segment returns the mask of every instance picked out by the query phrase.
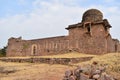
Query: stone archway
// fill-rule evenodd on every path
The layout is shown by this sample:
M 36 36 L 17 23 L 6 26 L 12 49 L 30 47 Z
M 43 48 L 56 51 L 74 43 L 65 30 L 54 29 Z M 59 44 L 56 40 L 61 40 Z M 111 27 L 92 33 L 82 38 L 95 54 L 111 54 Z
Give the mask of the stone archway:
M 34 56 L 37 54 L 37 45 L 35 44 L 33 44 L 32 47 L 31 55 Z

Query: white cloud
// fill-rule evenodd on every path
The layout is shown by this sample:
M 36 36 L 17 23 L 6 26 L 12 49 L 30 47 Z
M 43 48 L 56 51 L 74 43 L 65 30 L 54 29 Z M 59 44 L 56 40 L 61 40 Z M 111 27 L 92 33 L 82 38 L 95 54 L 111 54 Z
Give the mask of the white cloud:
M 115 0 L 103 0 L 108 3 L 115 2 Z
M 26 0 L 18 0 L 18 3 L 21 5 L 25 5 L 26 4 Z

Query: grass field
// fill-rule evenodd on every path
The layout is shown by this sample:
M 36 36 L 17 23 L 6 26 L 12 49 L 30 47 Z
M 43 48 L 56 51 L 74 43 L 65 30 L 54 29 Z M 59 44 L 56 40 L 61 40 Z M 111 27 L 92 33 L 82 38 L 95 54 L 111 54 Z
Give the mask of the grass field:
M 94 58 L 92 60 L 85 62 L 75 64 L 71 64 L 74 66 L 64 65 L 52 64 L 54 65 L 46 64 L 29 63 L 17 63 L 5 62 L 1 62 L 0 60 L 0 72 L 1 70 L 0 76 L 0 80 L 62 80 L 64 73 L 66 70 L 73 69 L 78 65 L 82 65 L 81 66 L 86 64 L 90 64 L 95 61 L 99 63 L 99 65 L 106 65 L 107 67 L 106 69 L 109 74 L 111 74 L 116 77 L 120 79 L 120 53 L 111 53 L 103 55 L 91 55 L 79 53 L 69 53 L 60 55 L 47 56 L 43 56 L 41 57 L 58 58 L 66 58 L 66 57 L 68 58 L 75 57 L 73 58 L 78 57 L 84 57 L 93 56 Z

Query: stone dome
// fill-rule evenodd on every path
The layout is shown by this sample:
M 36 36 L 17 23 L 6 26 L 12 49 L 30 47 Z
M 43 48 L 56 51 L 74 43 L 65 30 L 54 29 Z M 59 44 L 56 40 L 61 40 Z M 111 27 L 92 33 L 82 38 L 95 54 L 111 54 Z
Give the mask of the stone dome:
M 103 20 L 103 16 L 102 12 L 96 9 L 90 9 L 88 10 L 84 13 L 82 18 L 82 22 L 94 22 Z

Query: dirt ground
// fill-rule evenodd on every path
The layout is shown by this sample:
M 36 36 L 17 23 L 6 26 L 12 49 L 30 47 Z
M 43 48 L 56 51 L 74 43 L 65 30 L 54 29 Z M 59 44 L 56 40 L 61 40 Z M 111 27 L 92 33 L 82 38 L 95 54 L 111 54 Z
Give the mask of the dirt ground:
M 65 70 L 70 69 L 74 68 L 72 66 L 68 66 L 56 64 L 55 65 L 43 64 L 27 63 L 10 63 L 10 62 L 8 63 L 4 62 L 0 62 L 0 72 L 1 70 L 0 76 L 0 80 L 61 80 L 63 77 Z
M 15 62 L 17 63 L 11 62 L 4 62 L 0 61 L 0 80 L 62 80 L 63 77 L 66 70 L 68 70 L 75 69 L 77 65 L 81 65 L 93 63 L 91 62 L 96 61 L 100 64 L 109 66 L 107 68 L 108 73 L 114 74 L 112 75 L 115 76 L 120 79 L 120 53 L 111 53 L 109 54 L 108 54 L 96 56 L 91 60 L 89 61 L 75 64 L 71 64 L 75 66 L 65 65 L 55 64 L 49 65 L 51 64 L 35 63 L 19 63 Z M 65 56 L 67 56 L 66 54 Z M 72 56 L 71 54 L 70 56 Z

